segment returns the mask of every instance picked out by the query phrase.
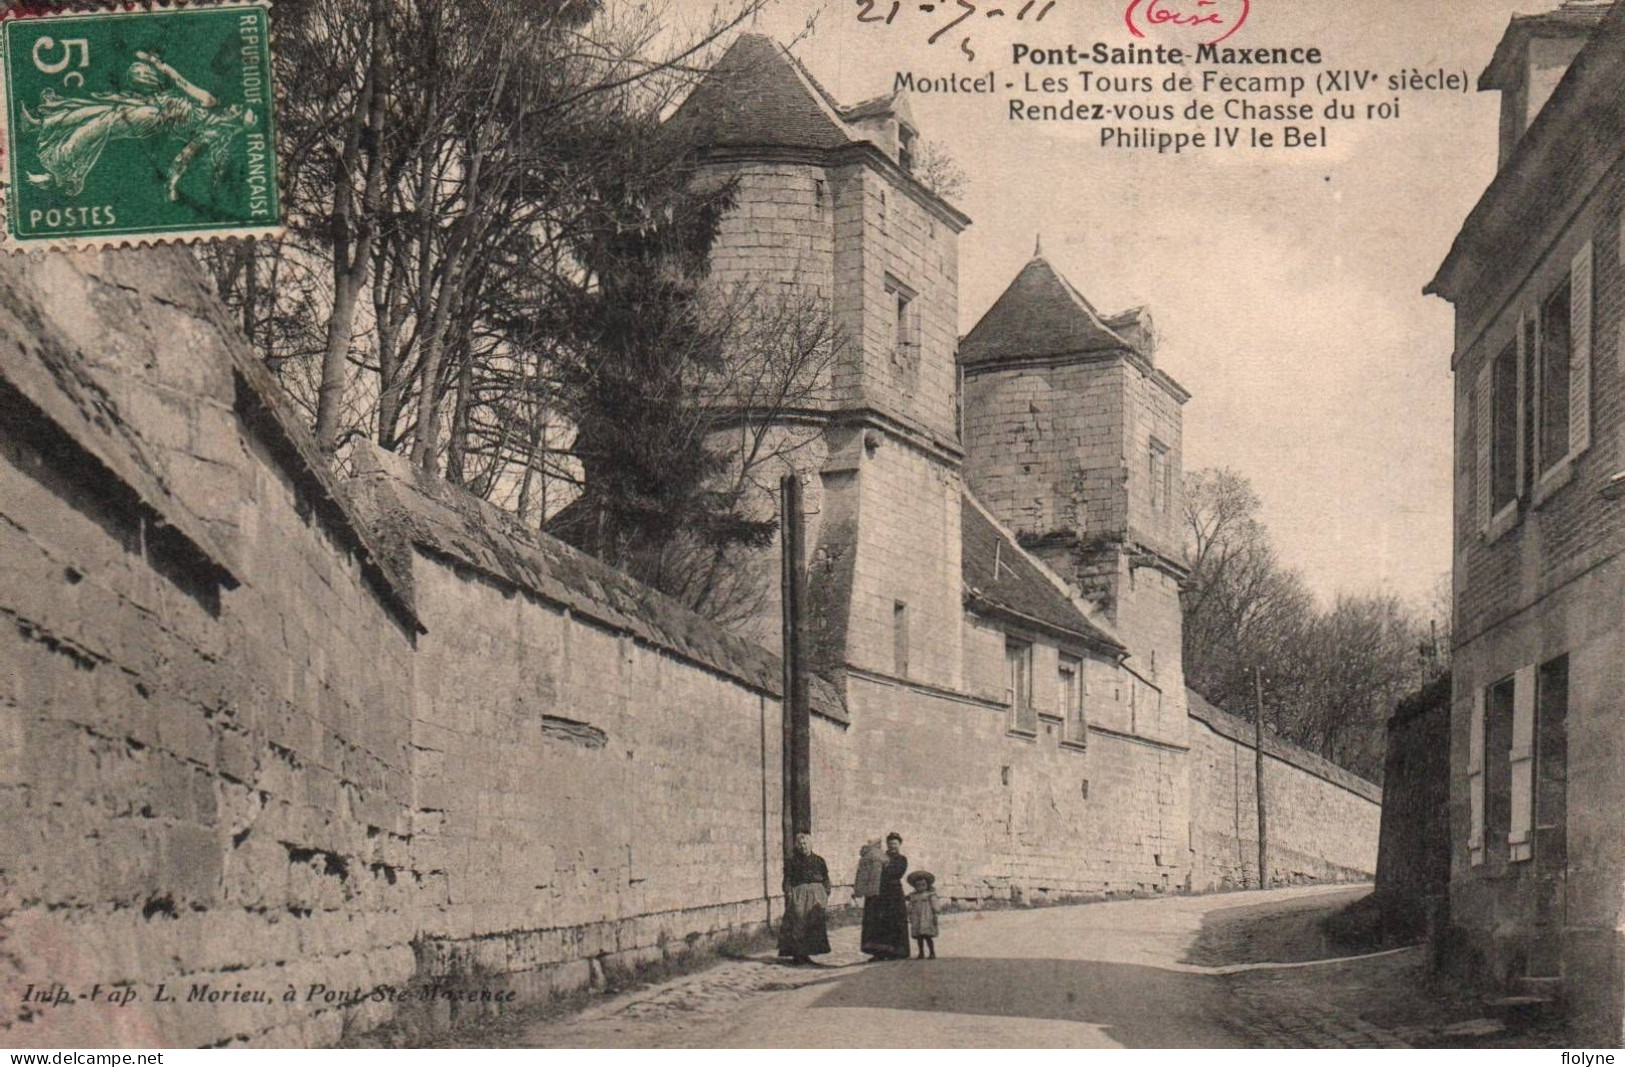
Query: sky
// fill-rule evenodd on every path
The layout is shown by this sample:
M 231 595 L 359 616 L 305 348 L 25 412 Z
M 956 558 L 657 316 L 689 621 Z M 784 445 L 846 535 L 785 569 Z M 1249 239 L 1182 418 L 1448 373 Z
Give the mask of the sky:
M 845 105 L 890 91 L 899 70 L 923 77 L 994 72 L 1001 88 L 995 95 L 913 94 L 909 102 L 923 139 L 942 142 L 969 177 L 957 205 L 975 221 L 960 239 L 960 333 L 968 332 L 1030 257 L 1039 234 L 1046 257 L 1104 313 L 1147 304 L 1162 338 L 1156 362 L 1194 395 L 1185 409 L 1185 470 L 1227 465 L 1251 479 L 1280 554 L 1328 602 L 1339 593 L 1393 592 L 1427 608 L 1450 565 L 1452 310 L 1443 300 L 1422 295 L 1462 222 L 1495 173 L 1499 94 L 1473 88 L 1513 13 L 1546 10 L 1543 0 L 1252 0 L 1248 19 L 1225 45 L 1319 47 L 1322 67 L 1229 67 L 1227 74 L 1307 73 L 1347 68 L 1394 74 L 1414 68 L 1464 73 L 1469 91 L 1404 92 L 1396 119 L 1330 123 L 1328 148 L 1223 150 L 1177 155 L 1099 147 L 1097 123 L 1018 123 L 1007 118 L 1008 101 L 1188 102 L 1193 95 L 1221 105 L 1225 93 L 1096 95 L 1077 92 L 1077 67 L 1013 66 L 1012 45 L 1194 45 L 1206 30 L 1163 26 L 1136 43 L 1123 23 L 1127 0 L 1056 0 L 1041 23 L 994 21 L 979 13 L 930 46 L 925 39 L 959 10 L 951 0 L 930 16 L 903 2 L 891 25 L 859 23 L 864 0 L 776 0 L 753 26 L 785 42 Z M 1020 79 L 1027 73 L 1073 78 L 1067 97 L 1026 93 Z M 1396 94 L 1370 87 L 1349 95 L 1361 111 Z M 1170 67 L 1091 68 L 1106 74 L 1166 76 Z M 1312 88 L 1298 102 L 1326 105 Z M 872 12 L 885 15 L 892 0 L 878 0 Z M 1141 123 L 1172 130 L 1192 123 Z

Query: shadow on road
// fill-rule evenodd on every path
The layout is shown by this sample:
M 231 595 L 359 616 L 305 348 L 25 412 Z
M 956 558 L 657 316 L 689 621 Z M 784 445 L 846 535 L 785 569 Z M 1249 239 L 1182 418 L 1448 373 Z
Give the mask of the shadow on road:
M 1183 956 L 1182 962 L 1207 966 L 1261 963 L 1292 963 L 1331 959 L 1358 954 L 1332 943 L 1321 925 L 1328 917 L 1371 892 L 1371 886 L 1355 886 L 1347 890 L 1286 901 L 1275 901 L 1218 908 L 1203 915 L 1199 936 Z
M 938 959 L 934 961 L 905 961 L 845 972 L 811 1007 L 816 1008 L 878 1009 L 1077 1022 L 1097 1027 L 1108 1040 L 1125 1047 L 1240 1047 L 1241 1043 L 1213 1022 L 1222 1015 L 1212 1010 L 1222 993 L 1214 979 L 1136 965 L 1053 959 Z

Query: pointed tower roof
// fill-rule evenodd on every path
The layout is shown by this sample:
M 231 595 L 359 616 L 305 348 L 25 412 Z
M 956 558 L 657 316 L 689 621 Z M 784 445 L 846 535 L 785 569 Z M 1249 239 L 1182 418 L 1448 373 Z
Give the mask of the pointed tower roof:
M 961 343 L 960 360 L 965 366 L 1008 360 L 1114 350 L 1136 350 L 1136 346 L 1108 325 L 1091 303 L 1057 272 L 1042 255 L 1041 244 L 1035 248 L 1035 255 Z
M 739 36 L 667 122 L 669 127 L 711 147 L 780 147 L 826 149 L 843 147 L 855 141 L 831 99 L 784 50 L 769 37 L 748 32 Z

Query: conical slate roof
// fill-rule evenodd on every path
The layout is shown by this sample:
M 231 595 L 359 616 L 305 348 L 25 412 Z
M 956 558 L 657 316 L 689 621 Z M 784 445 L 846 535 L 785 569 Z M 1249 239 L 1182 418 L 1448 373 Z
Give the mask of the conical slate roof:
M 1007 360 L 1113 350 L 1131 350 L 1135 346 L 1111 328 L 1087 299 L 1066 281 L 1039 251 L 960 344 L 960 360 L 965 366 Z
M 837 110 L 799 65 L 769 37 L 749 33 L 739 36 L 667 122 L 669 128 L 691 138 L 696 143 L 714 147 L 780 147 L 823 149 L 838 148 L 854 142 Z

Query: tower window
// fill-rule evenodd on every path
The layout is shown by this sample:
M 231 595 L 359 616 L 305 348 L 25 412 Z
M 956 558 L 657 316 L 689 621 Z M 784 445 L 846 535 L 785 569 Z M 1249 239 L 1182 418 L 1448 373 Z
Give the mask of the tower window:
M 917 136 L 914 130 L 908 126 L 900 124 L 898 133 L 899 155 L 899 164 L 905 172 L 912 173 L 915 161 Z
M 910 371 L 917 367 L 920 327 L 916 296 L 914 291 L 888 275 L 885 287 L 886 297 L 890 305 L 891 336 L 890 341 L 890 356 L 895 366 L 904 371 Z
M 1154 511 L 1165 512 L 1170 509 L 1172 496 L 1171 467 L 1168 447 L 1157 440 L 1152 438 L 1148 452 L 1148 480 L 1151 505 Z

